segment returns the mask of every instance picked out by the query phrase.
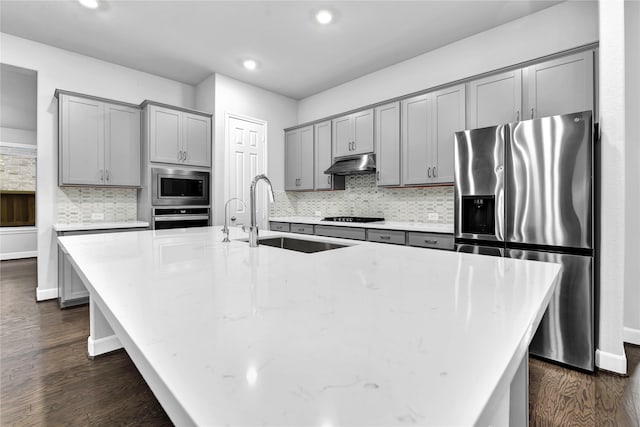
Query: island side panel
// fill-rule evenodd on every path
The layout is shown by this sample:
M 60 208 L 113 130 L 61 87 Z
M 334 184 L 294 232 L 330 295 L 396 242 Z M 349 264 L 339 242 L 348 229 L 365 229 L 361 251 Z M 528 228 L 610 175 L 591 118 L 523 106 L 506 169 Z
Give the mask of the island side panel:
M 89 306 L 90 312 L 90 335 L 88 338 L 88 355 L 90 358 L 116 350 L 123 348 L 123 346 L 101 311 L 92 295 L 90 294 Z

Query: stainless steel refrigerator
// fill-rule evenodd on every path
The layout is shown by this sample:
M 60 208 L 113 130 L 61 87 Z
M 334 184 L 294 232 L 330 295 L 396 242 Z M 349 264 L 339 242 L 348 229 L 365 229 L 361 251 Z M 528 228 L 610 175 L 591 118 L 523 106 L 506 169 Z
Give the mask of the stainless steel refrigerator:
M 593 372 L 595 359 L 594 234 L 593 125 L 591 112 L 587 111 L 459 132 L 455 134 L 455 228 L 457 251 L 561 263 L 563 267 L 562 278 L 530 346 L 531 354 L 584 370 Z

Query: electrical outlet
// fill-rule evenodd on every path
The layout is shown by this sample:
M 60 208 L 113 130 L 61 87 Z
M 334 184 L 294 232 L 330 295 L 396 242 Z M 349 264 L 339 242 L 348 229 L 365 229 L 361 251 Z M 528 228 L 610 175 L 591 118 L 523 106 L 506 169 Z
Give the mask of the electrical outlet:
M 91 215 L 91 219 L 94 220 L 104 220 L 104 213 L 92 213 Z
M 428 213 L 428 220 L 431 221 L 437 221 L 439 217 L 438 213 Z
M 320 217 L 321 215 L 321 211 L 315 211 L 315 215 L 316 217 Z

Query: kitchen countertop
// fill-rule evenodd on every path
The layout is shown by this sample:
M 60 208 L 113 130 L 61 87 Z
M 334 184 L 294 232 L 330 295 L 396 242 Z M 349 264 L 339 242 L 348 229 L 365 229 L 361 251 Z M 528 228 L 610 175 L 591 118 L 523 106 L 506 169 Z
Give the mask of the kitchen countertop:
M 53 224 L 53 229 L 58 232 L 71 231 L 96 230 L 136 228 L 144 228 L 149 226 L 149 222 L 139 221 L 128 221 L 124 222 L 107 222 L 85 223 L 57 224 Z
M 305 235 L 308 240 L 343 242 L 349 247 L 309 254 L 268 247 L 249 248 L 245 233 L 232 226 L 230 243 L 223 243 L 219 227 L 197 228 L 59 237 L 89 290 L 92 302 L 105 316 L 174 423 L 178 425 L 299 425 L 311 426 L 363 425 L 474 425 L 509 389 L 509 382 L 522 360 L 526 361 L 528 345 L 554 290 L 560 266 L 555 264 Z M 300 239 L 300 235 L 262 231 L 261 236 L 286 235 Z
M 275 217 L 269 218 L 269 221 L 279 222 L 298 223 L 321 225 L 326 225 L 352 227 L 360 228 L 398 230 L 406 231 L 429 232 L 452 234 L 454 233 L 454 224 L 429 223 L 390 221 L 382 221 L 365 223 L 349 222 L 325 221 L 318 217 L 300 217 L 294 216 L 292 217 Z

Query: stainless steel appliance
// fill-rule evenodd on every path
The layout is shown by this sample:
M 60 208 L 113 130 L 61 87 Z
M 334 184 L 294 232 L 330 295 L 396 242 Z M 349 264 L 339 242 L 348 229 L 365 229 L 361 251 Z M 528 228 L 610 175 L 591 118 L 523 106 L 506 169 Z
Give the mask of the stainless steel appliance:
M 186 207 L 184 208 L 153 208 L 152 223 L 153 229 L 168 229 L 179 228 L 202 227 L 210 226 L 210 208 L 198 208 Z
M 455 133 L 455 234 L 457 251 L 561 263 L 563 267 L 562 278 L 530 346 L 531 354 L 593 372 L 595 355 L 594 246 L 593 124 L 591 111 L 586 111 Z
M 206 171 L 184 170 L 178 169 L 152 168 L 151 171 L 152 180 L 151 184 L 152 190 L 152 206 L 209 206 L 210 173 Z

